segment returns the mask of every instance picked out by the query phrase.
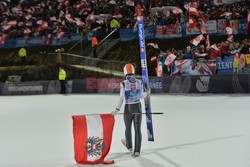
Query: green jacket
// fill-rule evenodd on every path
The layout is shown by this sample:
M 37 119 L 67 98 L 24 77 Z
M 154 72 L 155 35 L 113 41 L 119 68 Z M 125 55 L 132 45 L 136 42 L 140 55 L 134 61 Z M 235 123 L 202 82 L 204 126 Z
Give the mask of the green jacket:
M 59 80 L 65 80 L 66 78 L 66 71 L 65 70 L 61 68 L 59 71 L 59 77 L 58 75 Z
M 110 27 L 113 29 L 114 28 L 120 28 L 120 24 L 116 19 L 112 19 L 110 23 Z
M 27 56 L 26 49 L 25 48 L 21 48 L 19 51 L 19 57 L 26 57 Z

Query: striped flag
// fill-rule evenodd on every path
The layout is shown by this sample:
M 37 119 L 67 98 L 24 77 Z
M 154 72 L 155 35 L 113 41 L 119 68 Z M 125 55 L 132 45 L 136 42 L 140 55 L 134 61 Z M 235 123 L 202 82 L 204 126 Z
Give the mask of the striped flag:
M 190 43 L 191 43 L 196 46 L 203 40 L 205 39 L 205 38 L 202 34 L 198 36 L 190 41 Z
M 211 46 L 210 43 L 210 39 L 209 34 L 207 34 L 206 43 L 206 50 L 209 50 Z
M 165 65 L 169 67 L 169 66 L 173 65 L 172 64 L 176 58 L 176 56 L 171 52 L 170 51 L 167 55 L 167 57 L 165 61 Z
M 232 43 L 233 41 L 233 32 L 232 25 L 231 24 L 227 26 L 226 29 L 226 33 L 228 37 L 227 40 L 228 41 Z
M 90 115 L 76 116 L 72 116 L 73 122 L 74 149 L 75 155 L 75 159 L 77 163 L 84 164 L 94 165 L 97 164 L 113 164 L 114 162 L 113 160 L 109 161 L 104 161 L 104 159 L 108 153 L 110 149 L 112 138 L 113 129 L 115 120 L 114 121 L 114 116 L 111 114 L 102 114 L 98 115 Z
M 191 4 L 189 8 L 189 15 L 193 15 L 199 17 L 200 17 L 200 14 L 196 7 Z

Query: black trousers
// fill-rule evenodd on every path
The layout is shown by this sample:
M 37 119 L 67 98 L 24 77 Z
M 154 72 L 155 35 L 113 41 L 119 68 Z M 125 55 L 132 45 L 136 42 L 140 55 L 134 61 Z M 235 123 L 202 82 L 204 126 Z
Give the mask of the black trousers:
M 61 89 L 60 90 L 60 94 L 66 94 L 66 84 L 65 80 L 60 80 L 60 85 Z
M 140 114 L 141 112 L 141 103 L 138 103 L 134 104 L 127 104 L 125 105 L 124 118 L 125 125 L 126 129 L 125 130 L 126 146 L 128 149 L 133 148 L 132 141 L 132 133 L 131 131 L 132 123 L 134 124 L 135 136 L 135 143 L 134 152 L 139 152 L 140 154 L 141 146 L 142 137 L 141 132 L 141 125 L 142 115 Z M 134 113 L 140 113 L 138 114 L 132 114 Z
M 92 48 L 93 53 L 93 57 L 96 58 L 97 58 L 96 51 L 96 46 Z

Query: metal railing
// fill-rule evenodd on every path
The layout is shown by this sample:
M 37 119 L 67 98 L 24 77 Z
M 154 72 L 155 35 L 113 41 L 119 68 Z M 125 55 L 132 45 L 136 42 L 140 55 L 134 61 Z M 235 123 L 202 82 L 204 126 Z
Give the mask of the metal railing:
M 116 75 L 117 76 L 123 76 L 123 68 L 126 63 L 127 65 L 127 62 L 114 60 L 102 60 L 98 58 L 92 58 L 84 56 L 77 55 L 75 54 L 65 53 L 61 53 L 62 58 L 62 62 L 64 62 L 78 68 L 82 68 L 87 70 L 99 72 L 109 74 L 112 76 Z

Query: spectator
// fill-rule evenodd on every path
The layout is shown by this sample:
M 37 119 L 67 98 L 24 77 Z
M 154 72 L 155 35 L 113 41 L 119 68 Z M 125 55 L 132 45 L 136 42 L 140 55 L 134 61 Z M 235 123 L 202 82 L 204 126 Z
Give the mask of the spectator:
M 66 81 L 65 83 L 66 77 L 66 71 L 61 67 L 59 67 L 59 74 L 58 78 L 60 82 L 60 94 L 66 94 Z
M 120 24 L 113 16 L 113 18 L 110 23 L 110 25 L 111 31 L 115 30 L 117 27 L 118 30 L 114 33 L 113 37 L 115 38 L 119 38 L 119 32 Z
M 192 59 L 193 56 L 191 51 L 191 47 L 189 45 L 186 49 L 187 53 L 186 51 L 185 58 L 188 59 Z
M 229 42 L 227 41 L 224 43 L 222 43 L 221 54 L 221 58 L 223 61 L 225 56 L 229 56 L 230 55 L 229 48 Z
M 96 34 L 93 34 L 92 39 L 92 47 L 93 57 L 96 58 L 97 57 L 96 52 L 96 48 L 98 45 L 98 41 L 95 35 Z
M 19 52 L 19 56 L 21 59 L 21 65 L 26 65 L 26 59 L 27 53 L 25 48 L 23 47 L 21 48 L 20 48 Z

